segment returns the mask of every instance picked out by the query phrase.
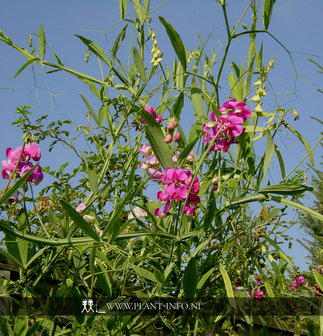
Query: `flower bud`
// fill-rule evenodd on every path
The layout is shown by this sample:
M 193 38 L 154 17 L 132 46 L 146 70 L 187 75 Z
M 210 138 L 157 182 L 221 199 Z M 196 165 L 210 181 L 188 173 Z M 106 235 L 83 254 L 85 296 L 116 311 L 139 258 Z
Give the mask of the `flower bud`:
M 172 130 L 176 128 L 178 124 L 176 120 L 174 119 L 176 118 L 170 118 L 168 122 L 166 127 L 168 128 L 166 129 Z
M 172 142 L 173 138 L 171 134 L 167 134 L 165 138 L 164 137 L 164 142 L 169 144 L 170 143 Z
M 175 132 L 173 136 L 173 140 L 176 142 L 178 142 L 180 140 L 181 136 L 180 132 Z

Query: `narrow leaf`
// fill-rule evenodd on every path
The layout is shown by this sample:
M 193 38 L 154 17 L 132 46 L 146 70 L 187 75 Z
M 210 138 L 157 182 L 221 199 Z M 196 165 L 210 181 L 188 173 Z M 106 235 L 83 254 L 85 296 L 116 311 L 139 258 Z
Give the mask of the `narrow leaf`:
M 268 29 L 270 22 L 272 14 L 273 7 L 276 0 L 266 0 L 264 1 L 263 10 L 263 25 L 265 29 Z
M 88 179 L 90 188 L 92 192 L 96 195 L 97 195 L 98 191 L 98 177 L 94 168 L 89 166 L 87 170 Z
M 203 286 L 208 279 L 211 275 L 215 269 L 215 267 L 212 268 L 202 276 L 198 283 L 196 287 L 196 294 L 198 294 L 201 290 Z
M 139 73 L 141 77 L 144 82 L 146 81 L 145 69 L 144 66 L 143 61 L 138 51 L 134 45 L 133 50 L 133 55 L 135 64 Z
M 196 116 L 198 121 L 202 121 L 201 120 L 204 115 L 204 111 L 202 98 L 200 94 L 201 90 L 198 87 L 195 77 L 192 78 L 191 87 L 191 98 L 195 113 Z
M 33 63 L 35 61 L 39 59 L 37 58 L 32 58 L 30 59 L 22 65 L 13 77 L 14 78 L 16 78 L 28 65 Z
M 262 188 L 257 192 L 262 193 L 270 193 L 282 195 L 296 195 L 301 194 L 307 191 L 312 191 L 313 189 L 314 188 L 304 185 L 300 184 L 296 184 L 280 183 L 282 184 L 270 185 Z
M 40 24 L 39 29 L 39 48 L 40 58 L 42 62 L 44 59 L 46 49 L 46 45 L 45 34 L 43 29 L 42 24 Z
M 181 92 L 178 97 L 172 109 L 172 115 L 174 115 L 178 121 L 180 119 L 180 115 L 184 104 L 184 94 L 185 93 Z
M 151 114 L 144 110 L 140 112 L 147 123 L 145 127 L 146 136 L 158 160 L 164 168 L 169 167 L 173 167 L 174 165 L 172 158 L 171 152 L 169 147 L 164 141 L 164 135 L 162 131 L 160 126 Z
M 288 129 L 301 141 L 304 146 L 306 150 L 309 155 L 310 160 L 313 166 L 314 164 L 314 159 L 311 147 L 301 134 L 288 124 L 286 123 L 284 123 L 284 126 Z
M 271 133 L 269 131 L 267 134 L 267 141 L 266 150 L 264 158 L 264 162 L 262 172 L 262 178 L 260 184 L 261 186 L 263 182 L 268 171 L 272 158 L 275 149 L 275 145 L 272 139 Z
M 102 126 L 103 123 L 106 117 L 106 109 L 105 105 L 102 105 L 100 108 L 98 115 L 98 125 L 101 126 Z
M 96 123 L 98 126 L 99 124 L 99 122 L 95 112 L 91 105 L 85 97 L 81 94 L 80 95 L 81 97 L 87 107 L 90 114 Z
M 141 267 L 136 265 L 132 265 L 133 270 L 140 276 L 153 282 L 157 282 L 157 281 L 153 273 Z
M 179 35 L 175 30 L 170 23 L 166 21 L 163 17 L 159 17 L 159 19 L 164 26 L 166 30 L 168 36 L 177 56 L 183 67 L 184 71 L 186 71 L 187 65 L 187 59 L 185 47 Z
M 186 299 L 187 298 L 193 298 L 194 296 L 197 284 L 197 266 L 195 258 L 191 258 L 188 264 L 185 269 L 184 274 L 183 283 L 183 287 Z
M 313 271 L 313 274 L 316 281 L 322 291 L 323 291 L 323 276 L 316 271 Z
M 120 15 L 120 19 L 123 20 L 126 14 L 127 10 L 127 0 L 119 0 Z
M 229 276 L 222 264 L 220 264 L 220 271 L 222 275 L 224 282 L 228 298 L 229 302 L 232 307 L 236 309 L 236 304 L 233 290 L 231 281 L 230 280 Z
M 73 207 L 63 200 L 59 200 L 66 214 L 72 219 L 75 224 L 76 225 L 90 237 L 99 243 L 100 239 L 97 234 L 92 228 L 85 220 L 80 213 L 77 212 Z

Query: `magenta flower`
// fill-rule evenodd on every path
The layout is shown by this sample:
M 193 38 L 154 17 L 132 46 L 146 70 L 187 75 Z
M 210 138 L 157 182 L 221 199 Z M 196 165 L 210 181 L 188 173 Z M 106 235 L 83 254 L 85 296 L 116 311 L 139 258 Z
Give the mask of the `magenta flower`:
M 29 181 L 36 185 L 38 185 L 43 179 L 43 174 L 40 166 L 37 166 L 28 178 L 27 181 Z M 29 162 L 27 163 L 23 163 L 20 173 L 20 177 L 21 177 L 26 173 L 35 165 Z
M 247 104 L 244 102 L 237 102 L 235 98 L 232 98 L 224 103 L 220 108 L 219 111 L 222 114 L 226 114 L 229 116 L 235 116 L 241 119 L 240 123 L 242 124 L 246 119 L 250 118 L 251 114 L 251 110 L 244 106 Z
M 237 143 L 237 137 L 241 135 L 244 131 L 244 127 L 242 125 L 246 119 L 251 116 L 251 111 L 245 107 L 245 102 L 237 102 L 234 98 L 224 103 L 220 108 L 219 111 L 222 115 L 217 117 L 213 111 L 210 112 L 210 121 L 202 126 L 205 133 L 204 138 L 204 143 L 210 143 L 215 136 L 216 138 L 215 143 L 210 150 L 219 150 L 225 152 L 227 151 L 232 143 Z
M 10 147 L 6 149 L 6 156 L 8 160 L 2 161 L 2 177 L 5 179 L 9 179 L 16 167 L 17 176 L 21 177 L 33 167 L 34 167 L 34 163 L 29 162 L 31 158 L 38 162 L 41 156 L 41 151 L 36 143 L 32 143 L 30 144 L 26 144 L 23 151 L 21 146 L 14 150 Z M 43 174 L 40 166 L 37 166 L 28 178 L 27 181 L 29 181 L 36 185 L 40 183 L 43 179 Z M 20 156 L 20 161 L 18 160 Z
M 33 160 L 38 161 L 39 161 L 41 157 L 41 153 L 40 149 L 37 144 L 38 143 L 29 143 L 25 145 L 24 150 L 24 154 L 27 156 L 31 157 Z M 25 160 L 28 161 L 27 159 Z
M 200 186 L 199 181 L 197 177 L 193 180 L 192 176 L 191 171 L 178 168 L 175 169 L 167 167 L 162 175 L 160 180 L 163 185 L 164 192 L 158 190 L 157 197 L 159 201 L 166 202 L 165 208 L 168 210 L 161 212 L 158 207 L 155 211 L 155 215 L 159 217 L 166 215 L 170 207 L 172 201 L 179 202 L 184 201 L 188 199 L 184 209 L 185 214 L 192 217 L 195 213 L 196 204 L 200 203 L 200 199 L 198 195 L 199 190 Z
M 154 107 L 146 107 L 145 110 L 151 114 L 155 119 L 158 123 L 161 123 L 162 117 L 162 115 L 158 116 L 156 112 L 153 108 Z M 141 118 L 141 123 L 144 124 L 146 124 L 146 120 L 142 119 Z
M 296 291 L 297 287 L 305 281 L 305 278 L 303 276 L 299 276 L 297 279 L 292 282 L 292 286 L 289 288 L 294 291 L 295 289 Z

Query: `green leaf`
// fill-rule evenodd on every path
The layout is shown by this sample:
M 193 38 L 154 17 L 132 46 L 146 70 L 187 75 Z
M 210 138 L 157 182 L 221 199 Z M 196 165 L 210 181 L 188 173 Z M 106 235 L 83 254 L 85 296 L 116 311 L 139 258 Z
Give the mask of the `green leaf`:
M 32 58 L 30 59 L 22 65 L 13 77 L 14 78 L 16 78 L 28 65 L 33 63 L 35 61 L 39 59 L 37 58 Z
M 268 193 L 283 195 L 298 195 L 303 193 L 307 191 L 312 191 L 313 189 L 314 188 L 305 185 L 299 184 L 280 183 L 282 184 L 271 185 L 261 188 L 258 192 L 263 194 Z
M 104 293 L 107 298 L 111 298 L 112 296 L 112 287 L 111 282 L 106 269 L 104 267 L 100 260 L 97 258 L 96 257 L 94 269 L 95 273 L 95 277 L 98 281 L 99 284 Z
M 220 264 L 220 271 L 222 275 L 224 281 L 225 287 L 230 305 L 234 308 L 236 309 L 237 308 L 236 305 L 234 294 L 231 281 L 230 280 L 229 276 L 222 264 Z
M 277 243 L 273 240 L 267 237 L 266 239 L 268 239 L 266 240 L 270 242 L 270 243 L 276 250 L 280 255 L 287 263 L 293 267 L 295 267 L 294 263 L 292 261 L 281 249 Z
M 261 278 L 263 281 L 266 289 L 266 293 L 270 298 L 274 298 L 274 294 L 271 286 L 267 278 L 267 277 L 263 271 L 261 266 L 260 265 L 258 261 L 256 261 L 255 264 L 261 276 Z
M 117 37 L 115 41 L 114 42 L 111 52 L 111 63 L 113 63 L 115 58 L 116 54 L 120 47 L 122 42 L 124 39 L 126 35 L 126 30 L 128 26 L 129 25 L 125 25 L 120 32 Z
M 137 15 L 137 17 L 141 23 L 144 23 L 145 19 L 145 16 L 143 10 L 141 6 L 141 1 L 139 0 L 131 0 L 131 2 Z
M 197 284 L 197 264 L 195 258 L 191 258 L 186 267 L 184 273 L 183 283 L 183 287 L 186 299 L 187 298 L 193 298 L 194 296 Z
M 181 165 L 186 159 L 193 149 L 196 143 L 200 138 L 201 137 L 197 137 L 191 141 L 182 151 L 178 158 L 179 165 Z
M 268 132 L 267 135 L 267 142 L 266 149 L 264 157 L 264 162 L 262 172 L 262 177 L 261 181 L 259 185 L 263 185 L 261 184 L 265 181 L 264 180 L 269 168 L 275 148 L 275 144 L 274 143 L 270 132 Z
M 87 172 L 89 183 L 90 188 L 92 192 L 96 195 L 97 195 L 98 191 L 98 177 L 94 168 L 89 165 L 88 169 L 87 167 Z
M 238 100 L 236 101 L 241 101 L 243 97 L 242 97 L 243 95 L 241 87 L 241 83 L 235 77 L 233 72 L 230 72 L 228 79 L 229 81 L 230 88 L 234 97 Z
M 297 203 L 293 201 L 288 200 L 284 198 L 282 198 L 275 196 L 271 196 L 271 199 L 282 204 L 292 207 L 299 210 L 303 211 L 307 213 L 311 216 L 321 221 L 323 221 L 323 215 L 322 215 L 318 212 L 307 207 L 301 204 Z
M 140 276 L 153 282 L 157 282 L 157 281 L 153 273 L 141 267 L 136 265 L 132 265 L 133 270 Z
M 204 115 L 204 110 L 202 98 L 200 94 L 201 90 L 198 87 L 195 77 L 192 78 L 191 87 L 191 98 L 195 113 L 196 114 L 198 122 L 199 120 L 200 122 Z
M 146 121 L 145 130 L 147 139 L 151 145 L 152 149 L 158 160 L 164 168 L 169 167 L 173 167 L 174 165 L 172 158 L 171 152 L 169 147 L 164 141 L 164 135 L 162 131 L 160 126 L 149 112 L 142 110 L 141 113 L 143 117 Z
M 322 291 L 323 291 L 323 276 L 316 271 L 313 271 L 313 274 L 316 281 Z
M 102 126 L 103 123 L 106 117 L 106 109 L 105 105 L 102 105 L 100 108 L 98 115 L 98 125 L 101 126 Z
M 13 335 L 16 336 L 26 336 L 26 335 L 28 331 L 28 316 L 26 315 L 20 315 L 16 316 L 14 324 L 14 330 Z
M 314 164 L 314 159 L 311 147 L 301 134 L 288 124 L 286 123 L 284 123 L 284 126 L 288 129 L 301 141 L 305 148 L 309 156 L 310 160 L 313 166 Z
M 72 219 L 75 224 L 76 225 L 90 237 L 95 240 L 95 241 L 100 242 L 100 238 L 97 234 L 92 228 L 85 220 L 80 213 L 77 212 L 73 207 L 63 200 L 59 200 L 66 214 Z
M 209 200 L 208 200 L 205 214 L 203 228 L 204 226 L 204 231 L 207 232 L 210 227 L 215 216 L 215 213 L 218 211 L 216 207 L 215 196 L 214 190 L 212 190 L 210 194 Z
M 90 114 L 96 123 L 98 126 L 99 124 L 99 122 L 95 112 L 91 105 L 85 97 L 81 94 L 80 95 L 84 102 L 87 107 Z
M 203 286 L 208 279 L 211 275 L 215 269 L 215 267 L 212 268 L 207 272 L 203 275 L 197 284 L 196 289 L 196 293 L 198 296 L 198 294 L 201 290 Z
M 270 22 L 272 14 L 273 7 L 276 0 L 266 0 L 264 1 L 263 10 L 263 25 L 266 30 L 268 29 Z
M 0 205 L 8 201 L 11 196 L 21 187 L 23 186 L 28 178 L 32 173 L 38 165 L 38 163 L 37 163 L 26 173 L 9 189 L 0 197 Z
M 130 85 L 128 81 L 112 66 L 111 62 L 106 54 L 103 50 L 102 48 L 92 41 L 83 37 L 84 36 L 76 35 L 74 36 L 78 37 L 89 49 L 89 50 L 93 52 L 93 53 L 107 64 L 109 68 L 113 69 L 112 70 L 120 80 L 123 83 L 128 87 L 130 87 Z
M 40 24 L 39 29 L 39 48 L 40 58 L 42 62 L 44 59 L 46 48 L 46 44 L 45 35 L 42 24 Z
M 277 144 L 275 147 L 275 151 L 279 162 L 282 178 L 283 179 L 284 179 L 286 175 L 284 162 L 283 159 L 283 158 L 279 150 Z
M 140 75 L 143 81 L 146 82 L 145 68 L 144 67 L 143 61 L 138 51 L 134 45 L 133 50 L 133 55 L 135 64 Z
M 166 30 L 168 36 L 177 56 L 184 70 L 185 71 L 186 71 L 187 65 L 187 59 L 185 47 L 179 35 L 175 30 L 170 23 L 166 21 L 163 17 L 159 17 L 159 19 L 164 26 Z
M 185 93 L 181 92 L 178 97 L 172 109 L 172 115 L 174 115 L 178 121 L 180 119 L 180 115 L 184 104 L 184 94 Z
M 123 20 L 126 14 L 127 10 L 127 0 L 119 0 L 120 15 L 120 19 Z
M 0 254 L 1 254 L 7 258 L 7 259 L 12 261 L 17 267 L 18 268 L 24 269 L 24 265 L 21 263 L 20 259 L 18 259 L 13 255 L 7 251 L 2 248 L 0 248 Z M 20 258 L 20 255 L 19 256 Z

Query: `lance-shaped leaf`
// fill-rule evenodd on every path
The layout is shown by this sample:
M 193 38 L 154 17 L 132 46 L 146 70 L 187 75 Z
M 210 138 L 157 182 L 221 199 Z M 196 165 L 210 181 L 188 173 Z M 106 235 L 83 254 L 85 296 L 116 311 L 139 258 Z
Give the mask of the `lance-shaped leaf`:
M 284 122 L 284 126 L 288 129 L 293 133 L 294 133 L 297 138 L 301 141 L 305 148 L 307 152 L 309 157 L 312 164 L 313 166 L 314 164 L 314 159 L 311 147 L 310 146 L 303 136 L 291 126 L 289 124 L 285 123 Z
M 42 24 L 40 24 L 39 31 L 39 48 L 40 58 L 42 62 L 44 59 L 46 49 L 46 45 L 45 34 L 43 29 Z
M 141 114 L 143 118 L 146 122 L 145 130 L 147 139 L 151 145 L 152 149 L 158 160 L 164 168 L 167 167 L 172 167 L 174 166 L 170 149 L 164 141 L 164 135 L 162 131 L 160 126 L 149 112 L 142 109 Z
M 200 93 L 201 91 L 197 84 L 195 77 L 192 78 L 191 87 L 191 98 L 195 113 L 198 119 L 198 121 L 201 121 L 201 119 L 204 115 L 204 111 L 202 98 Z
M 312 191 L 313 189 L 314 188 L 304 185 L 300 184 L 296 184 L 280 183 L 282 184 L 270 185 L 260 189 L 258 192 L 263 194 L 268 193 L 270 193 L 282 195 L 294 195 L 301 194 L 307 191 Z
M 185 47 L 179 35 L 175 30 L 170 23 L 166 21 L 163 17 L 159 17 L 159 19 L 164 26 L 169 37 L 172 45 L 179 60 L 184 70 L 185 71 L 186 71 L 187 65 L 187 59 Z
M 95 112 L 93 108 L 86 98 L 81 94 L 80 95 L 81 97 L 87 107 L 90 114 L 96 123 L 98 126 L 99 124 L 99 122 Z
M 270 23 L 273 7 L 276 0 L 266 0 L 264 1 L 263 10 L 263 25 L 265 29 L 268 29 Z
M 184 292 L 186 298 L 193 298 L 195 294 L 195 292 L 197 285 L 197 266 L 195 258 L 191 258 L 184 272 L 183 285 Z
M 73 207 L 63 200 L 59 200 L 66 214 L 72 219 L 75 224 L 76 225 L 90 237 L 96 241 L 99 242 L 100 240 L 99 236 L 97 234 L 89 224 L 89 223 L 85 221 L 81 214 L 76 211 Z
M 135 64 L 139 73 L 141 77 L 144 82 L 146 81 L 146 77 L 145 72 L 143 61 L 138 51 L 134 45 L 133 50 L 133 55 Z
M 225 287 L 230 305 L 234 308 L 236 308 L 236 304 L 233 290 L 231 281 L 230 280 L 229 276 L 222 264 L 220 264 L 220 271 L 222 275 L 224 281 Z
M 260 183 L 259 186 L 262 185 L 263 182 L 268 171 L 275 149 L 275 145 L 274 143 L 270 132 L 267 133 L 267 138 L 266 151 L 264 156 L 264 160 L 262 174 L 262 178 Z

